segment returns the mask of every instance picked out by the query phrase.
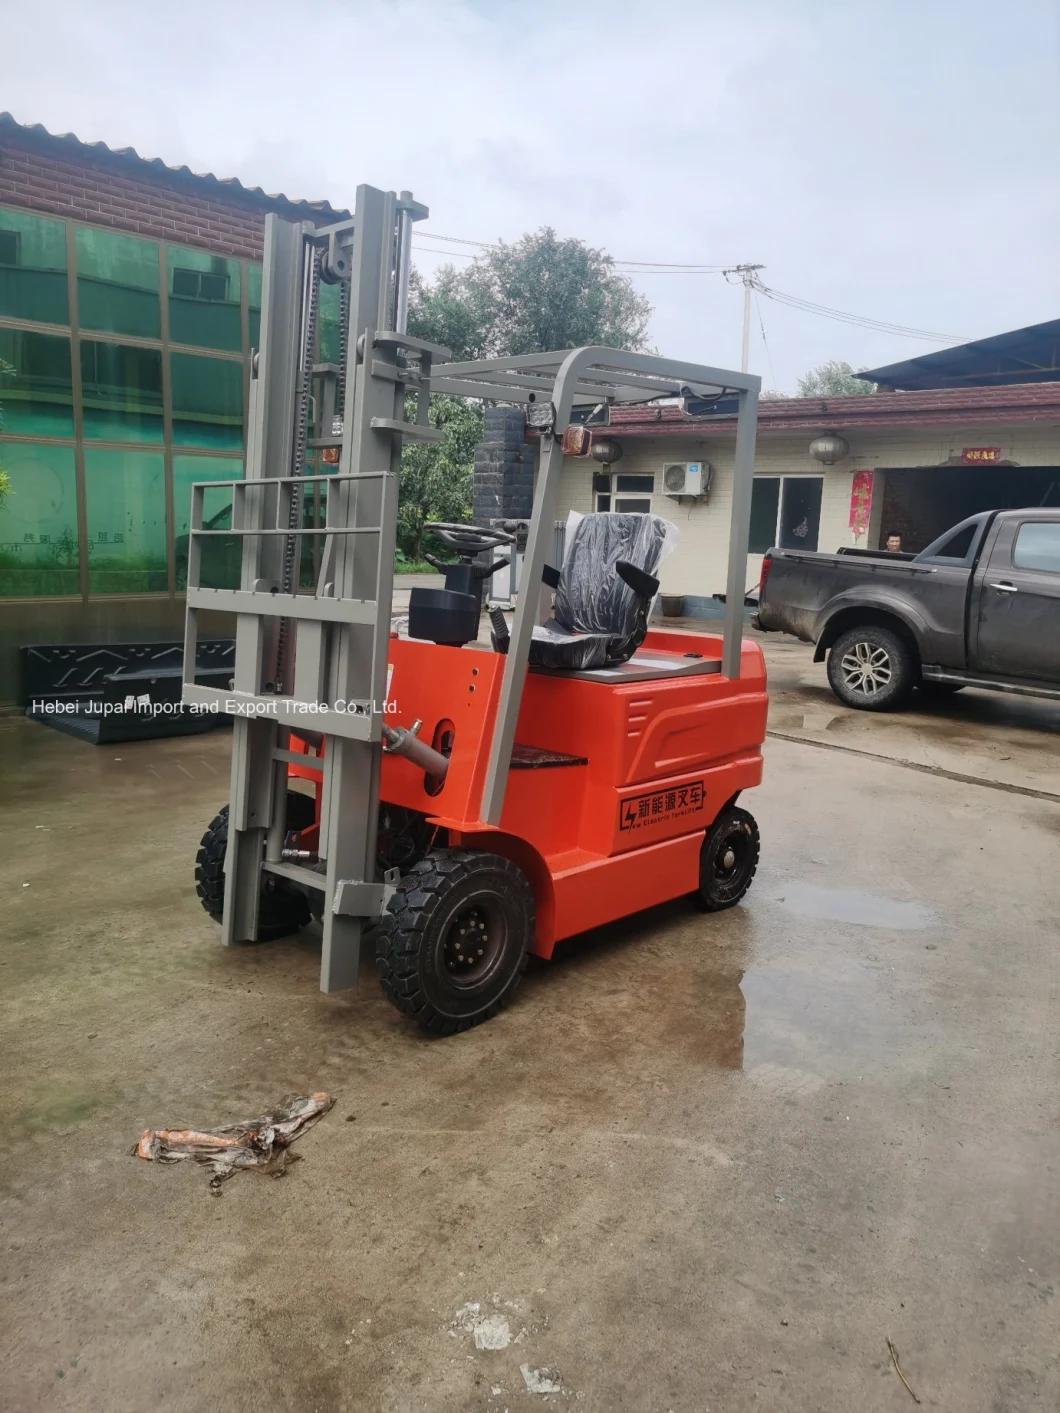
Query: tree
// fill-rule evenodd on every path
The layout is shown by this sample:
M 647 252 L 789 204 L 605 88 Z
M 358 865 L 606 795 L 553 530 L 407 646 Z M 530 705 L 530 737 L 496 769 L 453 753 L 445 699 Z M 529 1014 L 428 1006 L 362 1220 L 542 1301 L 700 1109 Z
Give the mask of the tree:
M 410 293 L 410 330 L 451 347 L 455 360 L 561 349 L 596 343 L 632 349 L 645 349 L 651 306 L 613 266 L 611 256 L 574 238 L 561 238 L 548 226 L 513 243 L 499 242 L 481 254 L 463 271 L 445 265 L 431 284 L 415 277 Z
M 800 395 L 806 397 L 861 395 L 876 392 L 876 385 L 858 377 L 849 362 L 838 360 L 830 360 L 815 367 L 797 380 Z
M 461 521 L 470 510 L 474 451 L 482 433 L 483 416 L 480 404 L 449 397 L 432 397 L 429 413 L 430 422 L 444 432 L 441 443 L 414 442 L 405 446 L 402 457 L 397 531 L 399 550 L 408 561 L 421 561 L 424 526 L 430 520 Z
M 452 265 L 445 265 L 437 273 L 433 283 L 426 283 L 416 270 L 411 271 L 409 301 L 409 330 L 419 336 L 449 348 L 455 361 L 462 361 L 485 357 L 488 314 L 471 295 L 465 279 L 467 272 L 458 272 Z
M 651 306 L 613 266 L 610 256 L 575 239 L 561 239 L 548 227 L 510 244 L 498 243 L 461 270 L 444 265 L 430 283 L 414 271 L 410 280 L 409 331 L 418 336 L 447 346 L 457 361 L 598 344 L 644 349 Z M 399 548 L 406 559 L 420 561 L 424 523 L 432 519 L 459 521 L 470 513 L 474 451 L 482 432 L 482 403 L 436 396 L 431 402 L 430 420 L 446 434 L 440 444 L 408 444 L 402 455 L 398 532 Z

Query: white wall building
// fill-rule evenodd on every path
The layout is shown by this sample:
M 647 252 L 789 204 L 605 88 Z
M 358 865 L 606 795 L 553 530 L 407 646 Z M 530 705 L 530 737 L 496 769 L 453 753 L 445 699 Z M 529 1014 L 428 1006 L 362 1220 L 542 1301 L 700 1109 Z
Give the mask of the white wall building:
M 1028 384 L 767 401 L 760 404 L 748 584 L 756 583 L 763 552 L 772 545 L 832 551 L 847 544 L 878 548 L 887 532 L 900 532 L 904 549 L 918 550 L 960 519 L 981 509 L 1060 503 L 1060 382 Z M 591 458 L 567 460 L 560 492 L 560 518 L 572 510 L 651 511 L 673 521 L 680 531 L 679 546 L 662 567 L 662 591 L 705 601 L 689 609 L 707 608 L 712 595 L 724 590 L 735 434 L 735 415 L 688 416 L 680 407 L 614 408 L 608 427 L 600 432 L 621 445 L 622 457 L 607 468 Z M 710 493 L 698 499 L 671 497 L 664 492 L 665 467 L 686 462 L 700 463 L 712 469 Z M 833 465 L 825 465 L 809 451 L 813 440 L 830 433 L 843 439 L 847 450 Z

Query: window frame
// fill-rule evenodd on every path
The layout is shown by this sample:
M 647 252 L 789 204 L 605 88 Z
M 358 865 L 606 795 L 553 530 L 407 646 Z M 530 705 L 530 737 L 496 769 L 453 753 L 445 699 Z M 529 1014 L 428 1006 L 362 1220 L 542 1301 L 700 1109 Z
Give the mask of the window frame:
M 655 489 L 655 472 L 640 473 L 605 471 L 594 476 L 593 504 L 596 513 L 629 514 L 652 514 Z M 651 488 L 622 489 L 618 483 L 623 480 L 648 481 Z M 637 503 L 637 509 L 630 509 L 626 505 L 620 510 L 616 504 L 618 500 Z M 609 489 L 601 490 L 601 484 L 606 479 Z
M 817 481 L 821 488 L 821 506 L 818 513 L 818 524 L 816 542 L 813 550 L 806 549 L 807 553 L 818 552 L 820 536 L 820 521 L 823 508 L 824 475 L 811 472 L 774 473 L 773 472 L 754 475 L 752 487 L 759 482 L 779 481 L 776 518 L 774 527 L 772 544 L 763 550 L 748 550 L 751 555 L 764 555 L 772 548 L 780 547 L 781 524 L 784 512 L 785 484 L 790 481 Z

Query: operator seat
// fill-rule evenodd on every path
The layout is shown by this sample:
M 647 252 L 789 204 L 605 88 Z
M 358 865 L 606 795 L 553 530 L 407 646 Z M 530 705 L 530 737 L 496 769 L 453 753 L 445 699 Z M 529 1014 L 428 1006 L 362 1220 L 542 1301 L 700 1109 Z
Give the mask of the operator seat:
M 532 666 L 572 670 L 612 666 L 628 661 L 645 637 L 649 609 L 660 584 L 656 576 L 670 524 L 655 515 L 610 513 L 585 514 L 576 525 L 558 577 L 553 570 L 551 584 L 555 589 L 553 617 L 533 630 L 529 661 Z

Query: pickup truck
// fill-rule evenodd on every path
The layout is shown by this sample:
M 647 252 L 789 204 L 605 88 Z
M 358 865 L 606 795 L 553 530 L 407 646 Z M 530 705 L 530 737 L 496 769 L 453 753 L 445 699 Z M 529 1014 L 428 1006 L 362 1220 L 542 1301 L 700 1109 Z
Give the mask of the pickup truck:
M 848 706 L 864 710 L 889 711 L 906 704 L 915 690 L 938 696 L 970 686 L 1060 699 L 1060 507 L 982 512 L 963 521 L 916 555 L 856 550 L 833 554 L 773 548 L 763 560 L 755 625 L 766 631 L 784 631 L 815 644 L 814 662 L 827 659 L 828 680 L 836 696 Z

